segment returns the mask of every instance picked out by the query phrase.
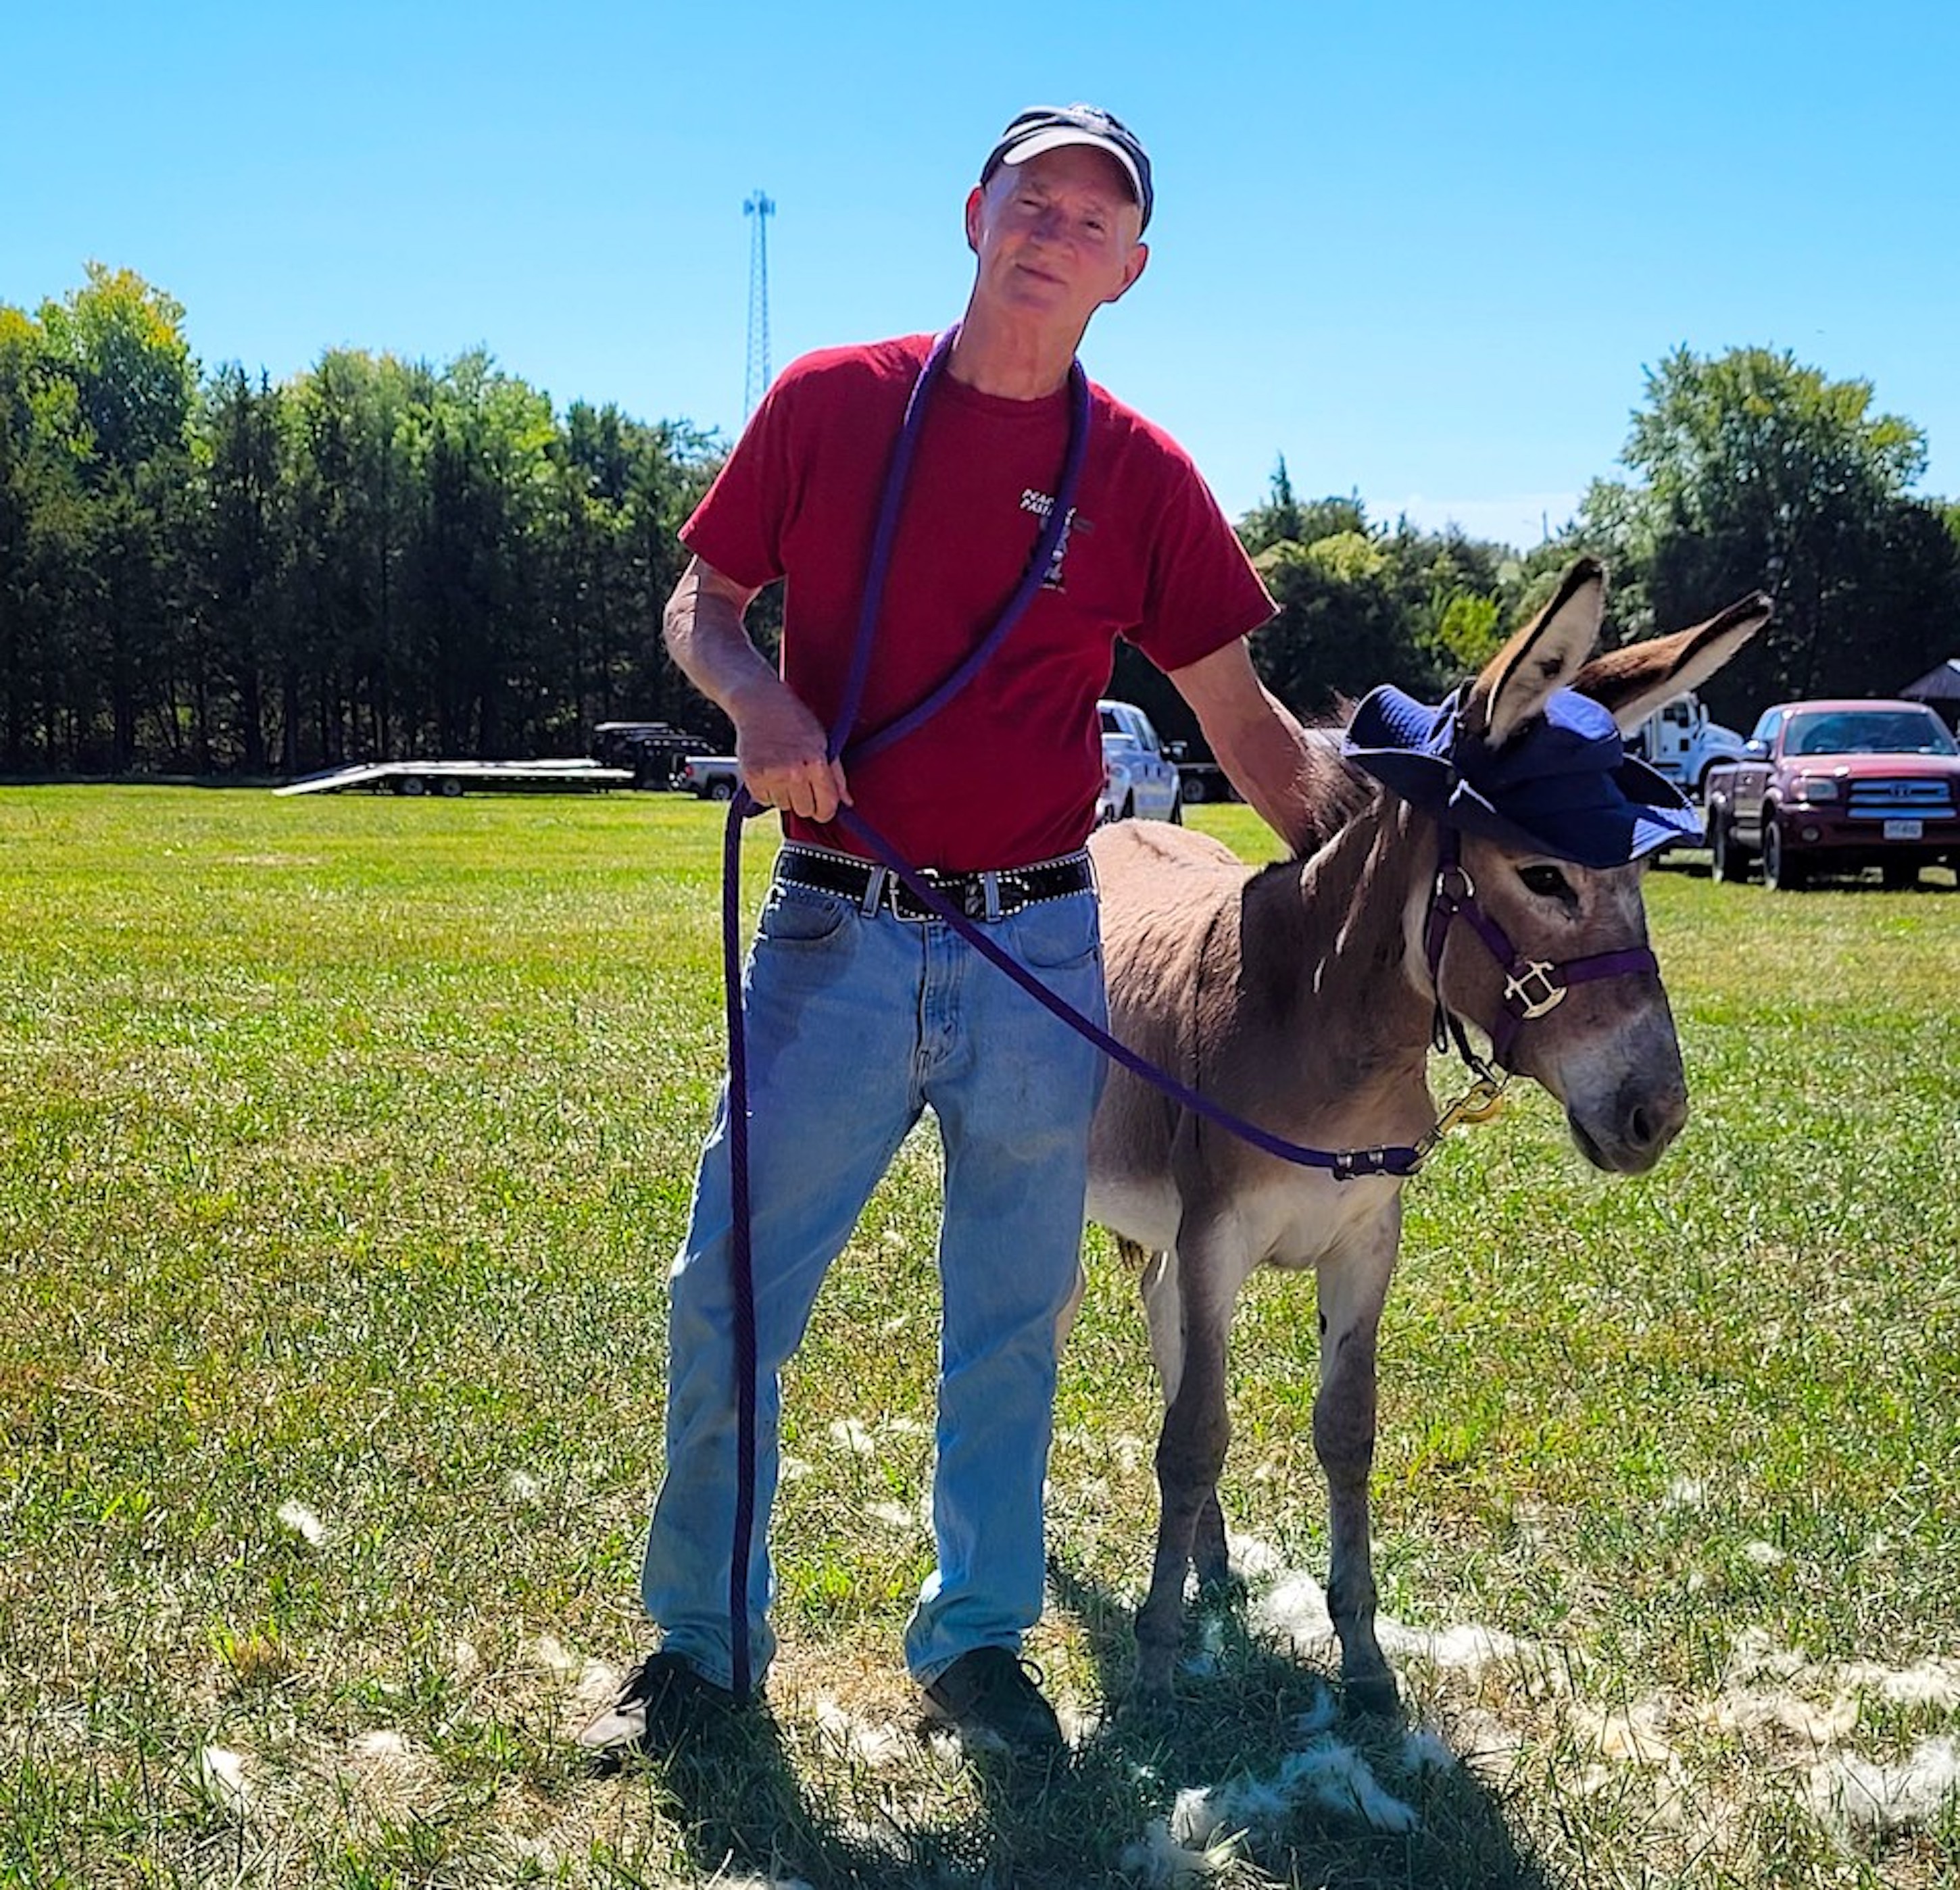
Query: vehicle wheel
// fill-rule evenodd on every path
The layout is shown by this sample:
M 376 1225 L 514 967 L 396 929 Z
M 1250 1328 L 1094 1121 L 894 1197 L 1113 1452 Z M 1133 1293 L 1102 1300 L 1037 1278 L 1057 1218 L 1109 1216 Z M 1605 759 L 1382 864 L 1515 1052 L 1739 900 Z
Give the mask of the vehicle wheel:
M 437 791 L 442 798 L 459 798 L 464 791 L 462 782 L 453 777 L 443 777 L 437 783 Z
M 1193 805 L 1202 804 L 1207 799 L 1208 789 L 1201 777 L 1193 775 L 1184 780 L 1180 785 L 1180 797 L 1182 803 Z
M 1788 857 L 1780 826 L 1774 818 L 1765 821 L 1762 858 L 1764 885 L 1773 891 L 1790 891 L 1802 889 L 1807 876 L 1806 869 Z
M 1719 883 L 1741 884 L 1748 877 L 1748 858 L 1734 840 L 1731 824 L 1725 815 L 1718 813 L 1710 815 L 1710 839 L 1712 878 Z
M 1894 891 L 1911 891 L 1917 886 L 1919 874 L 1917 862 L 1908 860 L 1882 862 L 1882 878 L 1885 890 Z
M 1182 826 L 1183 823 L 1183 797 L 1181 789 L 1173 798 L 1167 818 L 1169 824 Z
M 401 795 L 413 797 L 420 797 L 426 793 L 426 784 L 422 777 L 410 776 L 399 779 L 396 785 L 396 791 Z
M 708 788 L 707 798 L 713 802 L 725 803 L 732 800 L 733 794 L 733 784 L 725 780 L 715 780 Z
M 1712 880 L 1719 883 L 1734 883 L 1737 862 L 1733 856 L 1732 845 L 1726 821 L 1712 815 L 1708 821 L 1708 837 L 1710 854 L 1710 873 Z

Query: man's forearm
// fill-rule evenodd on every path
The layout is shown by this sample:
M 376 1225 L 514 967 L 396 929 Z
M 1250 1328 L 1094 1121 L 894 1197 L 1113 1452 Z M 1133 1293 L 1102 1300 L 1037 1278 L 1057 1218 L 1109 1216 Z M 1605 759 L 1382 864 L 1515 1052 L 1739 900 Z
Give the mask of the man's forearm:
M 1242 639 L 1172 675 L 1171 678 L 1195 714 L 1212 752 L 1236 790 L 1295 852 L 1304 849 L 1318 830 L 1312 802 L 1311 775 L 1305 735 L 1295 717 L 1258 679 L 1246 643 Z
M 1309 780 L 1305 757 L 1306 738 L 1295 717 L 1268 692 L 1263 691 L 1268 713 L 1233 719 L 1205 731 L 1216 759 L 1237 792 L 1290 847 L 1298 851 L 1316 828 L 1309 802 Z
M 685 573 L 668 600 L 663 620 L 663 642 L 667 652 L 691 683 L 739 726 L 743 699 L 780 682 L 773 668 L 749 637 L 743 619 L 747 600 L 724 583 L 711 580 L 695 566 Z
M 677 584 L 663 615 L 663 640 L 670 654 L 691 682 L 725 713 L 735 726 L 737 758 L 747 793 L 758 802 L 827 823 L 851 797 L 842 763 L 828 758 L 823 726 L 778 675 L 747 635 L 743 614 L 755 594 L 695 558 Z

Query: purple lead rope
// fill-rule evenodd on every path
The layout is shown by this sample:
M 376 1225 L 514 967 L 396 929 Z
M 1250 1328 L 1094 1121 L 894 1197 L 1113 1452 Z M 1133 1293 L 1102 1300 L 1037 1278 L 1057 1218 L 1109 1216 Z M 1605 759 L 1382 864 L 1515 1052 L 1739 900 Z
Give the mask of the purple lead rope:
M 950 355 L 959 330 L 957 323 L 937 337 L 909 393 L 902 428 L 883 488 L 850 666 L 827 748 L 827 758 L 836 759 L 856 722 L 865 686 L 905 491 L 922 423 L 926 398 Z
M 757 1343 L 751 1234 L 746 1039 L 743 1021 L 740 945 L 740 853 L 743 824 L 753 803 L 738 785 L 724 831 L 723 920 L 724 996 L 728 1047 L 726 1111 L 730 1186 L 730 1262 L 737 1403 L 736 1501 L 730 1583 L 732 1691 L 738 1701 L 749 1698 L 752 1680 L 746 1593 L 754 1524 Z

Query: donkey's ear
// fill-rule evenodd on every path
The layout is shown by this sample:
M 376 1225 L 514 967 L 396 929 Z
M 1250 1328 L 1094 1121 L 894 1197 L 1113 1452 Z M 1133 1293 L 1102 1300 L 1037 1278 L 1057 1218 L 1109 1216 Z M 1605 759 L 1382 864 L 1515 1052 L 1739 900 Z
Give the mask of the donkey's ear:
M 1573 686 L 1608 707 L 1623 733 L 1629 733 L 1662 704 L 1699 685 L 1719 669 L 1770 620 L 1771 599 L 1759 591 L 1738 601 L 1705 624 L 1662 637 L 1631 644 L 1598 657 L 1585 665 Z
M 1604 573 L 1597 560 L 1582 557 L 1567 571 L 1552 600 L 1532 622 L 1517 633 L 1476 678 L 1466 700 L 1463 719 L 1464 732 L 1494 748 L 1502 746 L 1525 723 L 1542 713 L 1548 698 L 1558 688 L 1570 686 L 1596 641 L 1603 610 Z

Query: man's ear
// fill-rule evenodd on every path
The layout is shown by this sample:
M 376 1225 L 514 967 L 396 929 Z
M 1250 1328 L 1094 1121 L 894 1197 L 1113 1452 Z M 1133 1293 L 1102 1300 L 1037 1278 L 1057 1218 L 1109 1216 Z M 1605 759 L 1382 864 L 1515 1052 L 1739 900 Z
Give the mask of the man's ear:
M 966 234 L 969 248 L 977 254 L 979 246 L 980 221 L 985 194 L 984 186 L 976 184 L 971 191 L 966 204 L 965 215 Z
M 1149 259 L 1150 252 L 1147 245 L 1140 241 L 1134 245 L 1121 285 L 1106 299 L 1106 303 L 1113 303 L 1125 295 L 1142 275 Z

